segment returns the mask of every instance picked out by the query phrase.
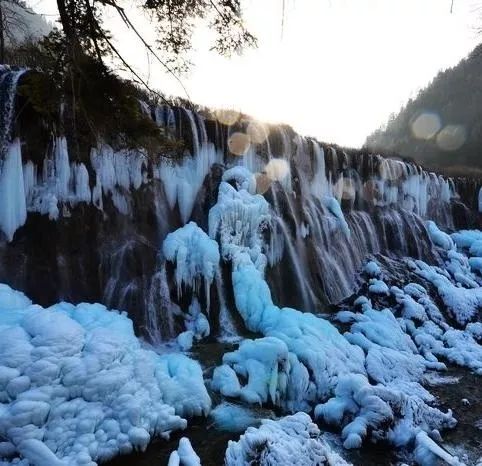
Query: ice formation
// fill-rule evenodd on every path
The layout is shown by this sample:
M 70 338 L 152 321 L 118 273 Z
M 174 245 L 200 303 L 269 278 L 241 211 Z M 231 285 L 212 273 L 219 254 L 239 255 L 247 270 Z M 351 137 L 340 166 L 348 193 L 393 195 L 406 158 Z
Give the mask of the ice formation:
M 179 348 L 186 350 L 210 333 L 209 316 L 202 314 L 197 295 L 202 283 L 209 306 L 209 290 L 215 283 L 220 301 L 220 324 L 230 336 L 237 331 L 229 318 L 219 262 L 230 263 L 235 305 L 247 329 L 260 337 L 242 342 L 236 350 L 224 355 L 222 364 L 214 370 L 211 387 L 227 398 L 240 398 L 245 404 L 274 405 L 285 412 L 308 411 L 339 428 L 346 448 L 359 447 L 365 439 L 388 441 L 397 446 L 415 445 L 415 459 L 424 464 L 439 458 L 453 465 L 459 461 L 437 446 L 439 431 L 455 424 L 451 411 L 444 413 L 432 406 L 434 398 L 423 386 L 432 371 L 446 369 L 442 359 L 482 374 L 481 325 L 477 320 L 482 306 L 482 232 L 467 230 L 448 235 L 428 218 L 441 218 L 444 225 L 451 225 L 450 200 L 458 195 L 453 182 L 409 164 L 376 156 L 367 159 L 368 179 L 348 173 L 359 163 L 349 154 L 328 148 L 331 163 L 325 163 L 324 149 L 315 141 L 280 131 L 283 154 L 291 156 L 296 145 L 295 159 L 279 158 L 267 140 L 268 162 L 251 147 L 236 167 L 208 140 L 203 117 L 185 109 L 177 109 L 191 128 L 191 147 L 178 162 L 164 157 L 157 163 L 148 162 L 144 151 L 117 151 L 103 143 L 92 150 L 89 164 L 70 162 L 66 138 L 56 138 L 41 167 L 28 160 L 23 166 L 19 139 L 2 148 L 0 163 L 0 228 L 9 242 L 26 220 L 28 211 L 58 219 L 79 203 L 93 204 L 102 211 L 110 201 L 121 215 L 133 214 L 130 190 L 141 189 L 151 174 L 183 227 L 167 236 L 162 247 L 165 259 L 172 264 L 179 297 L 187 287 L 194 292 L 190 309 L 183 314 L 185 329 L 176 339 Z M 187 424 L 183 417 L 208 413 L 210 405 L 199 365 L 180 354 L 160 356 L 141 349 L 127 317 L 96 305 L 72 306 L 64 303 L 45 309 L 32 305 L 23 295 L 3 286 L 0 290 L 0 430 L 0 458 L 38 465 L 88 464 L 145 447 L 153 435 L 164 435 Z M 419 260 L 405 260 L 413 283 L 393 283 L 384 262 L 369 261 L 359 276 L 367 293 L 336 316 L 346 331 L 344 335 L 326 319 L 274 304 L 264 273 L 289 255 L 303 294 L 309 295 L 303 270 L 299 266 L 297 246 L 312 242 L 333 276 L 331 302 L 349 296 L 354 290 L 351 276 L 360 271 L 369 254 L 385 253 L 382 241 L 394 241 L 403 250 L 418 249 L 427 235 L 436 247 L 432 251 L 445 262 L 433 266 Z M 226 454 L 227 464 L 243 464 L 248 460 L 280 464 L 346 464 L 333 453 L 307 415 L 300 413 L 278 421 L 267 421 L 258 429 L 250 428 L 239 442 L 231 443 Z M 212 188 L 205 181 L 214 163 L 227 163 L 219 189 L 218 201 L 209 213 L 209 236 L 190 219 L 201 190 Z M 256 421 L 245 408 L 223 403 L 213 412 L 214 422 L 237 432 Z M 384 234 L 378 234 L 370 209 L 342 211 L 342 206 L 363 202 L 374 208 L 396 206 L 383 217 Z M 183 438 L 168 464 L 200 465 L 188 440 Z M 173 108 L 155 109 L 156 121 L 171 133 L 179 129 Z M 316 163 L 312 171 L 300 169 L 312 153 Z M 164 295 L 169 297 L 165 264 L 163 266 Z M 268 191 L 272 205 L 259 193 Z M 150 114 L 149 106 L 141 103 L 144 113 Z M 434 289 L 439 301 L 429 297 Z
M 435 286 L 440 297 L 455 320 L 461 325 L 465 325 L 475 318 L 479 310 L 482 306 L 482 287 L 478 285 L 475 277 L 470 274 L 470 269 L 468 261 L 464 264 L 459 263 L 458 258 L 452 258 L 447 266 L 446 270 L 431 266 L 421 261 L 410 262 L 410 264 L 417 273 Z M 455 284 L 448 271 L 452 268 Z
M 261 423 L 261 415 L 244 407 L 231 403 L 223 402 L 211 411 L 210 415 L 214 422 L 215 428 L 221 431 L 236 432 L 243 433 L 248 427 L 257 426 Z
M 194 222 L 190 222 L 183 227 L 168 235 L 164 241 L 163 246 L 163 253 L 167 260 L 175 264 L 175 279 L 177 286 L 178 296 L 182 296 L 182 287 L 186 286 L 194 291 L 198 290 L 200 282 L 203 281 L 209 309 L 209 289 L 215 278 L 219 267 L 220 256 L 217 242 L 213 240 L 201 229 Z
M 27 212 L 36 212 L 47 216 L 52 220 L 57 220 L 62 214 L 62 206 L 73 207 L 80 203 L 92 204 L 103 211 L 105 198 L 110 198 L 114 206 L 121 214 L 129 215 L 131 210 L 129 190 L 138 190 L 147 180 L 147 156 L 142 150 L 126 150 L 116 151 L 106 143 L 92 149 L 90 159 L 94 175 L 91 181 L 87 168 L 84 164 L 70 161 L 66 138 L 58 137 L 53 140 L 51 153 L 46 156 L 40 171 L 32 161 L 28 161 L 22 166 L 20 140 L 15 140 L 11 144 L 6 143 L 5 158 L 0 167 L 0 192 L 6 201 L 0 208 L 0 228 L 11 242 L 16 230 L 25 223 Z M 220 161 L 220 156 L 212 144 L 206 142 L 198 150 L 194 157 L 186 156 L 181 164 L 177 165 L 166 159 L 154 167 L 154 177 L 162 181 L 167 199 L 173 210 L 177 203 L 183 223 L 188 221 L 198 193 L 213 163 Z
M 381 275 L 381 271 L 380 267 L 377 263 L 373 261 L 368 261 L 364 267 L 364 272 L 370 277 L 376 278 L 380 276 Z
M 240 166 L 236 166 L 232 168 L 225 171 L 221 180 L 226 182 L 235 181 L 237 190 L 244 189 L 252 194 L 256 193 L 256 179 L 250 170 L 245 167 Z
M 299 413 L 283 418 L 277 421 L 265 420 L 259 428 L 250 427 L 240 438 L 238 442 L 230 441 L 226 450 L 225 461 L 226 466 L 240 466 L 248 464 L 291 466 L 295 465 L 304 466 L 313 465 L 346 466 L 350 465 L 339 456 L 322 436 L 318 427 L 313 423 L 308 415 L 304 413 Z
M 144 170 L 147 165 L 147 156 L 143 151 L 123 150 L 116 152 L 109 145 L 101 144 L 98 148 L 93 148 L 91 152 L 91 163 L 96 175 L 95 186 L 92 191 L 92 201 L 98 208 L 103 209 L 103 201 L 102 194 L 105 196 L 111 196 L 112 202 L 119 212 L 125 215 L 130 214 L 130 208 L 127 194 L 130 189 L 139 189 L 144 182 Z
M 205 143 L 199 148 L 199 152 L 192 155 L 187 154 L 179 164 L 167 158 L 161 160 L 155 171 L 155 176 L 162 181 L 167 199 L 172 210 L 177 204 L 183 224 L 188 222 L 198 193 L 212 165 L 221 160 L 220 152 L 216 151 L 212 144 Z
M 336 198 L 330 197 L 325 198 L 325 204 L 327 208 L 338 220 L 340 224 L 340 227 L 346 236 L 346 237 L 350 238 L 350 231 L 349 226 L 345 219 L 344 215 L 339 202 Z
M 27 216 L 22 169 L 22 163 L 20 146 L 20 142 L 17 138 L 13 143 L 9 145 L 5 160 L 3 160 L 0 169 L 0 228 L 4 233 L 9 241 L 11 241 L 16 230 L 25 223 Z
M 61 206 L 73 207 L 80 203 L 92 204 L 103 210 L 103 196 L 110 196 L 114 205 L 120 213 L 127 215 L 130 211 L 128 191 L 132 189 L 139 189 L 145 181 L 144 174 L 147 162 L 146 156 L 142 151 L 126 150 L 116 152 L 109 146 L 104 144 L 92 150 L 91 162 L 95 175 L 95 186 L 91 191 L 89 173 L 84 163 L 70 162 L 68 147 L 65 137 L 58 137 L 53 140 L 51 153 L 45 157 L 40 171 L 31 160 L 22 165 L 22 161 L 20 141 L 17 139 L 8 145 L 5 160 L 0 170 L 0 191 L 3 201 L 0 207 L 0 228 L 11 242 L 16 230 L 25 223 L 27 212 L 34 212 L 46 215 L 52 220 L 57 220 L 61 212 Z
M 452 239 L 448 234 L 441 231 L 438 227 L 433 221 L 427 222 L 427 227 L 429 234 L 430 238 L 435 245 L 443 249 L 448 250 L 454 249 L 455 245 Z
M 201 466 L 201 462 L 199 457 L 194 450 L 188 438 L 184 437 L 180 439 L 178 449 L 172 452 L 168 462 L 168 466 Z
M 291 309 L 281 309 L 272 302 L 270 290 L 264 278 L 264 271 L 267 263 L 263 233 L 271 224 L 269 208 L 262 197 L 249 194 L 239 183 L 238 190 L 223 182 L 219 190 L 218 202 L 211 210 L 209 220 L 211 238 L 219 238 L 223 258 L 232 262 L 232 279 L 236 307 L 249 330 L 263 334 L 265 338 L 243 342 L 237 351 L 224 356 L 222 366 L 215 369 L 212 386 L 226 396 L 239 397 L 249 403 L 273 403 L 289 411 L 308 410 L 317 403 L 315 414 L 326 421 L 343 426 L 342 435 L 346 448 L 358 448 L 369 434 L 373 440 L 383 439 L 400 446 L 413 442 L 420 431 L 432 432 L 455 426 L 456 422 L 451 412 L 444 413 L 429 404 L 435 400 L 420 384 L 426 371 L 430 369 L 443 370 L 444 366 L 428 348 L 415 345 L 409 329 L 417 330 L 415 324 L 427 323 L 429 317 L 440 318 L 440 313 L 425 295 L 423 288 L 411 283 L 406 292 L 395 287 L 391 290 L 386 283 L 378 279 L 370 279 L 369 293 L 393 297 L 400 308 L 405 321 L 399 322 L 390 310 L 375 311 L 366 298 L 358 301 L 362 308 L 362 314 L 346 313 L 341 316 L 344 322 L 354 320 L 350 333 L 343 337 L 334 326 L 323 319 Z M 466 263 L 452 250 L 450 241 L 438 229 L 432 228 L 445 242 L 455 273 L 462 275 L 467 272 Z M 379 267 L 370 264 L 367 271 L 376 276 L 380 275 Z M 417 303 L 410 293 L 420 298 Z M 371 377 L 378 385 L 368 382 Z
M 246 402 L 262 405 L 270 401 L 275 405 L 280 405 L 282 400 L 286 397 L 287 384 L 290 368 L 288 348 L 284 342 L 277 338 L 268 337 L 256 340 L 244 340 L 237 351 L 225 354 L 223 358 L 223 365 L 215 369 L 212 386 L 226 396 L 239 397 Z M 238 375 L 248 382 L 243 386 L 239 383 Z
M 183 417 L 207 415 L 211 405 L 203 380 L 201 366 L 181 354 L 158 355 L 142 348 L 134 334 L 132 322 L 126 315 L 111 311 L 98 304 L 82 304 L 75 306 L 64 302 L 46 309 L 33 304 L 22 293 L 16 292 L 5 285 L 0 285 L 0 435 L 4 440 L 0 450 L 4 461 L 13 461 L 17 458 L 23 458 L 20 464 L 41 466 L 94 464 L 137 449 L 145 449 L 152 436 L 168 436 L 171 431 L 186 428 L 186 421 Z

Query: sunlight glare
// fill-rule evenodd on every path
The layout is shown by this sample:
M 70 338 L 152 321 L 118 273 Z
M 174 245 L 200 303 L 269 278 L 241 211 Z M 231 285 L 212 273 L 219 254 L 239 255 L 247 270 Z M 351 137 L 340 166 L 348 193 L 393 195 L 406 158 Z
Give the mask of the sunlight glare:
M 249 135 L 239 132 L 235 132 L 229 136 L 228 141 L 228 147 L 231 153 L 238 156 L 244 156 L 249 149 L 251 145 L 251 141 Z

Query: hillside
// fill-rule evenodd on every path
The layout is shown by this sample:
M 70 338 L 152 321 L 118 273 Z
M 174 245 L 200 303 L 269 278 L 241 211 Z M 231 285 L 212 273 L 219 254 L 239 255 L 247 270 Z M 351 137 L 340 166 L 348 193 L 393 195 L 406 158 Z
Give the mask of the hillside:
M 469 56 L 454 67 L 438 74 L 435 79 L 401 110 L 399 114 L 389 120 L 385 128 L 380 128 L 368 137 L 365 145 L 367 149 L 377 152 L 390 153 L 414 159 L 427 167 L 454 174 L 482 175 L 482 159 L 481 155 L 482 135 L 482 45 L 479 45 Z
M 51 24 L 45 20 L 43 16 L 36 13 L 23 2 L 19 2 L 19 5 L 12 2 L 7 2 L 3 7 L 3 13 L 5 17 L 7 31 L 5 35 L 6 47 L 14 47 L 22 43 L 27 40 L 37 40 L 50 32 L 52 28 Z

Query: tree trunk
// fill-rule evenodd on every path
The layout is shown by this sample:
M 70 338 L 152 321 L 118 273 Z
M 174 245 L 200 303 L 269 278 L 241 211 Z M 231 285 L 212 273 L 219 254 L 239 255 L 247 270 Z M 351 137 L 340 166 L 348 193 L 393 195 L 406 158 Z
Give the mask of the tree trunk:
M 1 0 L 0 1 L 0 63 L 4 64 L 5 62 L 5 31 L 4 12 L 1 4 Z
M 72 16 L 68 10 L 68 0 L 57 0 L 57 5 L 63 30 L 67 41 L 67 52 L 73 64 L 76 62 L 76 51 L 78 47 L 78 39 L 73 22 L 74 21 Z

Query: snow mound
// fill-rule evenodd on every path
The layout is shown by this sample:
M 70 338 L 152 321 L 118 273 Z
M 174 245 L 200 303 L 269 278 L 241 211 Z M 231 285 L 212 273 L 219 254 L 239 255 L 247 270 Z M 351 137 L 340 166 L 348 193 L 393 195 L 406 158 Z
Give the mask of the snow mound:
M 238 442 L 230 441 L 226 450 L 225 461 L 226 466 L 240 466 L 248 464 L 291 466 L 296 465 L 310 466 L 320 465 L 341 466 L 349 464 L 333 451 L 326 440 L 320 435 L 320 431 L 307 414 L 303 413 L 299 413 L 283 418 L 277 421 L 269 420 L 264 420 L 259 428 L 250 427 L 240 438 Z
M 117 455 L 128 453 L 135 449 L 145 450 L 152 436 L 168 436 L 171 431 L 186 428 L 186 421 L 181 416 L 207 415 L 211 403 L 203 382 L 201 366 L 181 354 L 159 355 L 143 349 L 134 334 L 132 321 L 124 314 L 108 310 L 100 304 L 81 304 L 77 306 L 62 303 L 46 309 L 32 304 L 25 296 L 1 284 L 0 292 L 0 435 L 8 447 L 0 449 L 5 461 L 13 462 L 22 457 L 25 465 L 87 465 L 109 460 Z

